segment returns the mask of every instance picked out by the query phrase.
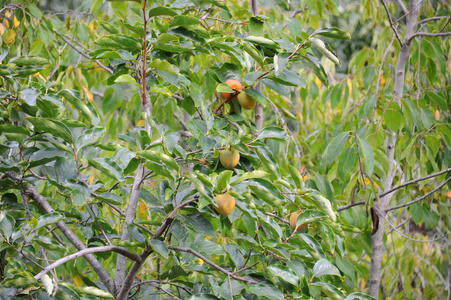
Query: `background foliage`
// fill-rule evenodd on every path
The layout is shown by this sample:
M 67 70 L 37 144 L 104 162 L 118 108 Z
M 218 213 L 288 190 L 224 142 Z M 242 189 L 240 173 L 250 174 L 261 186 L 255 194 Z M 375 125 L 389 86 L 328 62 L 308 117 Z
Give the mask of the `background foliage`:
M 1 7 L 0 92 L 1 104 L 0 187 L 2 192 L 0 218 L 1 298 L 120 298 L 129 295 L 137 299 L 179 298 L 184 299 L 311 299 L 371 299 L 366 294 L 371 263 L 373 224 L 370 209 L 383 192 L 409 181 L 451 168 L 451 133 L 449 122 L 451 52 L 449 36 L 413 39 L 402 98 L 393 102 L 395 67 L 400 49 L 382 3 L 371 1 L 341 3 L 333 1 L 261 1 L 254 16 L 248 1 L 102 1 L 85 2 L 21 1 Z M 450 231 L 448 174 L 442 171 L 441 175 L 397 189 L 390 206 L 402 205 L 431 192 L 430 197 L 388 212 L 380 293 L 383 297 L 439 299 L 449 295 L 449 249 L 446 236 Z M 449 31 L 449 5 L 444 1 L 422 2 L 420 18 L 445 17 L 420 24 L 422 31 L 432 33 Z M 246 111 L 234 102 L 223 105 L 218 92 L 230 91 L 222 82 L 231 78 L 241 81 L 248 92 L 264 109 Z M 49 264 L 84 248 L 109 247 L 87 259 L 79 258 L 66 262 L 45 275 L 36 275 Z M 214 195 L 227 191 L 237 199 L 236 208 L 227 218 L 214 212 Z M 230 171 L 218 162 L 219 151 L 230 146 L 240 152 L 240 164 Z M 399 29 L 407 25 L 397 3 L 386 3 Z M 291 213 L 302 210 L 296 224 L 309 223 L 308 228 L 294 233 L 288 222 Z M 396 149 L 393 159 L 384 151 L 393 132 L 396 136 Z M 393 183 L 385 187 L 386 178 L 393 168 L 395 172 Z M 126 269 L 121 268 L 119 253 L 127 255 Z

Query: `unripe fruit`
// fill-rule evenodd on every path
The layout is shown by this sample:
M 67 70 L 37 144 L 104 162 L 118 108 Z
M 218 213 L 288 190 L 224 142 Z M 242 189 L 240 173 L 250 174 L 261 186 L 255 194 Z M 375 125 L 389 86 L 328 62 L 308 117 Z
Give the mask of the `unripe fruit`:
M 298 212 L 295 212 L 291 214 L 290 219 L 290 225 L 293 230 L 297 229 L 296 228 L 296 224 L 297 218 L 299 214 Z M 309 225 L 307 224 L 303 224 L 298 226 L 297 231 L 299 231 L 304 229 Z M 301 211 L 300 211 L 301 213 L 303 212 Z
M 245 93 L 246 92 L 240 92 L 237 97 L 239 103 L 242 108 L 249 110 L 253 109 L 256 106 L 257 102 L 257 101 L 252 98 Z
M 243 89 L 243 88 L 242 84 L 238 81 L 233 79 L 230 79 L 224 82 L 227 84 L 228 84 L 231 89 L 235 91 L 239 91 Z M 223 92 L 222 93 L 222 94 L 225 99 L 230 99 L 228 98 L 232 95 L 231 93 Z
M 238 151 L 236 150 L 222 150 L 219 157 L 221 163 L 225 168 L 230 169 L 234 168 L 238 163 L 240 159 L 240 155 Z
M 214 209 L 221 214 L 227 216 L 232 213 L 233 209 L 234 211 L 236 201 L 235 198 L 228 193 L 224 193 L 226 194 L 216 195 L 214 198 L 217 205 L 218 206 Z

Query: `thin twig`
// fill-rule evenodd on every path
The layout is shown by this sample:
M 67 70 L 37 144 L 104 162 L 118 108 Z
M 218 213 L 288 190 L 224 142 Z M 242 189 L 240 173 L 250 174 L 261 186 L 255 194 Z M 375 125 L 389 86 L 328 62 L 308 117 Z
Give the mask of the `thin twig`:
M 411 241 L 415 242 L 426 243 L 430 243 L 435 242 L 447 236 L 449 234 L 444 234 L 438 238 L 432 240 L 428 240 L 426 241 L 422 240 L 414 239 L 406 235 L 398 229 L 397 230 L 396 226 L 391 223 L 381 212 L 378 208 L 374 206 L 373 208 L 377 211 L 379 216 L 381 217 L 388 223 L 391 228 L 405 238 Z
M 141 261 L 141 256 L 137 254 L 131 252 L 127 249 L 122 247 L 112 246 L 101 246 L 99 247 L 86 248 L 75 253 L 69 255 L 57 260 L 45 268 L 41 272 L 34 276 L 35 279 L 38 280 L 45 274 L 51 270 L 69 261 L 80 257 L 89 254 L 103 252 L 109 252 L 111 251 L 119 253 L 135 261 Z
M 410 42 L 412 40 L 417 37 L 422 36 L 434 37 L 445 36 L 450 36 L 451 34 L 451 32 L 444 32 L 432 33 L 422 32 L 418 32 L 414 34 L 413 34 L 408 41 Z
M 73 44 L 56 30 L 57 29 L 53 29 L 54 33 L 60 37 L 62 39 L 71 47 L 77 52 L 84 57 L 91 60 L 93 59 L 91 57 L 80 50 Z M 113 70 L 112 70 L 108 67 L 102 64 L 99 60 L 95 59 L 92 61 L 95 61 L 99 66 L 100 67 L 105 70 L 111 74 L 114 74 Z
M 381 0 L 388 17 L 390 25 L 390 26 L 394 32 L 396 37 L 400 44 L 401 46 L 403 43 L 396 29 L 392 20 L 392 17 L 388 9 L 384 0 Z
M 168 246 L 168 249 L 189 253 L 201 259 L 206 263 L 223 273 L 235 279 L 236 280 L 252 284 L 256 284 L 258 283 L 253 280 L 248 279 L 235 275 L 236 274 L 230 272 L 208 259 L 204 256 L 198 252 L 190 248 L 181 247 L 175 246 Z
M 387 209 L 387 212 L 394 210 L 412 205 L 430 196 L 439 190 L 451 180 L 451 177 L 450 177 L 445 180 L 438 186 L 434 189 L 428 193 L 412 201 L 399 205 L 391 207 Z

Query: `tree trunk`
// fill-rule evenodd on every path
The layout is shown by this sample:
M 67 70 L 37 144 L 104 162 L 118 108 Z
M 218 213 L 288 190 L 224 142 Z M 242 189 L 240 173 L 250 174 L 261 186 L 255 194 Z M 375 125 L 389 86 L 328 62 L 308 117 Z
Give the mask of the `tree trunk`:
M 369 281 L 369 295 L 378 299 L 381 277 L 381 266 L 383 250 L 383 241 L 385 225 L 385 217 L 388 206 L 393 196 L 393 192 L 381 198 L 379 202 L 374 205 L 376 212 L 379 216 L 378 231 L 372 236 L 372 244 L 371 265 Z M 409 56 L 411 44 L 411 37 L 413 36 L 419 11 L 420 0 L 411 0 L 409 3 L 409 12 L 406 17 L 407 19 L 404 40 L 401 45 L 395 71 L 395 81 L 393 95 L 394 100 L 401 106 L 403 94 L 406 66 Z M 394 179 L 396 171 L 396 161 L 394 157 L 395 149 L 396 133 L 391 132 L 391 136 L 388 142 L 386 151 L 390 162 L 390 166 L 389 171 L 385 180 L 384 191 L 390 190 L 394 183 Z

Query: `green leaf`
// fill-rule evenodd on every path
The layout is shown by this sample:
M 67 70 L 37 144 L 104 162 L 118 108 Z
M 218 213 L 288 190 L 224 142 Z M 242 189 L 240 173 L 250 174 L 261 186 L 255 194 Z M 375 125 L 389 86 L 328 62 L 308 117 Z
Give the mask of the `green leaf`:
M 153 150 L 145 150 L 137 152 L 137 156 L 144 159 L 160 164 L 162 164 L 169 167 L 178 172 L 179 172 L 179 167 L 177 163 L 174 158 L 163 153 Z
M 105 134 L 105 129 L 103 128 L 91 128 L 93 129 L 88 129 L 84 131 L 81 135 L 77 137 L 75 144 L 76 149 L 80 149 L 88 145 L 91 145 L 95 143 L 100 138 Z
M 235 91 L 231 89 L 229 85 L 225 83 L 221 83 L 217 85 L 216 90 L 217 92 L 221 92 L 234 93 Z
M 258 297 L 262 298 L 280 300 L 280 299 L 284 299 L 284 296 L 282 292 L 274 286 L 270 285 L 262 284 L 256 284 L 254 285 L 248 285 L 246 289 L 249 292 L 254 294 Z
M 329 283 L 323 282 L 312 282 L 311 284 L 310 282 L 310 287 L 319 287 L 320 291 L 322 292 L 328 296 L 328 299 L 338 300 L 342 300 L 344 297 L 344 295 L 342 291 Z
M 5 133 L 19 133 L 21 134 L 30 135 L 30 133 L 26 128 L 18 126 L 11 124 L 0 124 L 0 132 Z
M 106 175 L 107 175 L 112 178 L 119 181 L 124 181 L 124 176 L 122 168 L 113 160 L 110 158 L 99 158 L 97 159 L 89 160 L 89 164 L 96 168 L 96 169 L 100 170 Z
M 351 39 L 351 37 L 349 33 L 334 27 L 329 27 L 331 28 L 321 28 L 312 33 L 311 36 L 318 35 L 319 35 L 335 39 L 342 39 L 346 40 L 347 39 Z
M 171 74 L 176 74 L 179 73 L 175 71 L 174 66 L 170 63 L 166 61 L 158 59 L 154 59 L 150 64 L 149 67 L 164 71 Z
M 336 217 L 335 213 L 332 208 L 330 201 L 321 195 L 317 194 L 314 194 L 312 195 L 315 200 L 315 202 L 318 206 L 320 208 L 330 217 L 333 222 L 336 222 Z
M 350 294 L 344 299 L 347 300 L 353 300 L 357 299 L 362 300 L 362 299 L 371 300 L 376 300 L 376 299 L 366 294 L 359 292 L 355 292 Z
M 313 276 L 319 277 L 325 275 L 334 275 L 341 276 L 341 275 L 337 267 L 336 267 L 327 260 L 322 258 L 316 262 L 313 268 Z
M 374 158 L 374 154 L 373 150 L 368 142 L 362 137 L 358 136 L 359 146 L 359 152 L 363 155 L 364 167 L 365 171 L 369 177 L 370 176 L 371 176 L 373 172 L 374 168 L 374 162 L 375 164 Z
M 135 78 L 134 78 L 128 74 L 125 74 L 121 75 L 114 80 L 115 83 L 128 83 L 136 86 L 141 87 L 141 85 L 137 83 Z
M 37 227 L 36 225 L 36 229 L 52 224 L 53 224 L 59 221 L 64 218 L 58 213 L 52 213 L 44 215 L 40 217 L 39 216 Z
M 36 280 L 30 272 L 24 271 L 16 271 L 13 276 L 14 277 L 10 277 L 4 278 L 0 284 L 0 286 L 7 288 L 26 288 L 31 286 L 37 282 Z
M 268 269 L 273 275 L 295 286 L 298 285 L 299 281 L 299 277 L 292 273 L 290 269 L 287 267 L 281 264 L 277 264 L 273 265 L 269 265 Z
M 217 180 L 217 184 L 216 189 L 218 192 L 221 191 L 226 188 L 230 181 L 234 172 L 230 170 L 228 170 L 221 172 L 218 176 L 216 180 Z
M 149 10 L 148 17 L 151 18 L 155 16 L 164 16 L 162 15 L 171 16 L 176 16 L 177 14 L 175 11 L 169 8 L 161 6 L 157 6 L 159 7 L 155 7 Z
M 323 219 L 328 217 L 328 215 L 320 211 L 308 209 L 306 210 L 297 216 L 296 222 L 296 226 L 299 226 L 303 224 L 307 224 L 315 221 Z
M 353 148 L 346 148 L 340 156 L 338 164 L 338 175 L 343 179 L 353 170 L 356 165 L 358 161 L 357 151 Z
M 23 56 L 19 57 L 16 57 L 10 60 L 9 63 L 13 63 L 19 66 L 28 66 L 39 65 L 39 66 L 48 64 L 49 62 L 48 60 L 42 57 L 34 56 Z
M 231 185 L 233 186 L 239 184 L 245 180 L 257 178 L 264 178 L 269 175 L 268 174 L 268 173 L 262 170 L 255 170 L 251 172 L 247 172 L 238 176 L 236 176 L 237 178 L 236 180 L 232 181 Z
M 201 22 L 198 18 L 190 16 L 182 15 L 178 15 L 176 16 L 175 16 L 170 20 L 169 25 L 170 27 L 181 26 L 185 26 L 196 25 L 201 24 Z
M 13 232 L 15 222 L 13 217 L 8 215 L 6 215 L 4 211 L 0 211 L 0 229 L 5 237 L 8 239 L 10 238 Z
M 388 108 L 384 115 L 384 120 L 388 128 L 393 131 L 396 132 L 403 126 L 404 122 L 404 118 L 402 114 L 397 110 L 396 110 L 390 108 Z
M 305 57 L 308 63 L 310 68 L 312 68 L 315 74 L 326 87 L 329 85 L 328 77 L 322 65 L 317 58 L 312 55 L 308 52 Z
M 349 136 L 349 132 L 341 132 L 341 133 L 334 137 L 331 141 L 326 147 L 323 154 L 324 163 L 329 164 L 334 161 L 341 152 L 347 141 Z
M 129 51 L 133 53 L 137 51 L 142 49 L 142 45 L 139 40 L 131 36 L 125 35 L 117 34 L 115 35 L 103 36 L 96 40 L 95 43 L 103 48 L 112 50 L 123 49 Z
M 265 127 L 260 133 L 257 138 L 258 139 L 264 139 L 268 138 L 269 139 L 273 139 L 281 141 L 285 141 L 288 140 L 288 136 L 285 130 L 281 128 L 275 126 L 271 126 L 269 127 Z
M 236 268 L 236 269 L 240 269 L 243 268 L 245 263 L 241 248 L 238 247 L 238 246 L 227 244 L 225 244 L 224 247 L 227 252 L 228 253 Z
M 280 48 L 279 44 L 270 39 L 262 37 L 249 35 L 251 36 L 246 37 L 244 40 L 254 44 L 262 46 L 267 48 L 274 49 L 276 49 L 275 50 Z
M 162 241 L 154 239 L 151 239 L 150 242 L 151 246 L 152 244 L 152 249 L 157 253 L 164 258 L 167 258 L 169 254 L 169 251 L 166 244 Z
M 29 117 L 25 119 L 32 124 L 33 124 L 35 131 L 44 132 L 63 139 L 70 143 L 72 142 L 72 136 L 70 131 L 68 127 L 61 123 L 48 119 L 36 117 Z
M 268 101 L 267 100 L 265 96 L 259 91 L 253 88 L 247 88 L 249 89 L 245 89 L 245 93 L 253 99 L 260 103 L 264 107 L 266 107 Z
M 78 97 L 78 92 L 74 90 L 66 89 L 59 91 L 58 95 L 61 95 L 81 113 L 83 117 L 87 119 L 89 123 L 92 123 L 94 117 L 93 114 L 86 104 L 85 104 L 83 100 Z

